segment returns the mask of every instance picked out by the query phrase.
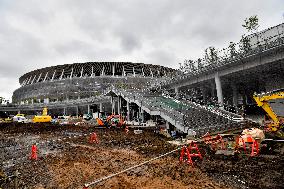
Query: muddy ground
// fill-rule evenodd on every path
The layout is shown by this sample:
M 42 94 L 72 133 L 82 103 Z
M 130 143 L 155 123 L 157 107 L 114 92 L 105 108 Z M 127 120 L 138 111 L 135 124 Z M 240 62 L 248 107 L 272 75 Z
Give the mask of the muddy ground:
M 142 134 L 136 136 L 131 129 L 127 135 L 124 130 L 106 129 L 96 129 L 90 126 L 64 126 L 33 124 L 11 124 L 0 126 L 0 155 L 1 169 L 9 178 L 1 181 L 1 188 L 14 188 L 16 182 L 19 188 L 83 188 L 83 185 L 140 163 L 177 148 L 166 142 L 167 139 L 155 133 L 153 129 L 144 130 Z M 270 150 L 269 155 L 265 154 L 251 158 L 240 155 L 233 157 L 216 156 L 211 152 L 207 150 L 203 147 L 202 151 L 204 156 L 202 161 L 196 161 L 194 167 L 179 162 L 179 151 L 168 156 L 154 161 L 110 179 L 89 187 L 90 188 L 201 188 L 283 188 L 284 159 L 281 152 Z M 32 160 L 29 159 L 32 144 L 37 144 L 39 160 Z M 99 140 L 99 144 L 93 143 L 89 143 L 89 137 L 91 132 L 96 132 Z M 17 169 L 20 174 L 16 180 L 13 176 Z

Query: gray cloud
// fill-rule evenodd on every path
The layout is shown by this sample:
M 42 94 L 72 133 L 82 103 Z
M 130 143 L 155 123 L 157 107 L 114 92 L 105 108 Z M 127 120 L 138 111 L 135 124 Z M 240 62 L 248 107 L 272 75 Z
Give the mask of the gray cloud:
M 240 37 L 245 31 L 241 26 L 245 18 L 255 14 L 259 15 L 261 30 L 283 22 L 283 10 L 284 4 L 283 0 L 253 0 L 249 1 L 243 0 L 230 1 L 226 0 L 205 0 L 201 1 L 187 0 L 174 1 L 170 0 L 157 0 L 153 1 L 135 0 L 60 0 L 41 1 L 37 0 L 0 0 L 0 80 L 1 84 L 0 91 L 0 96 L 10 97 L 13 91 L 18 87 L 18 78 L 26 72 L 43 67 L 74 62 L 95 61 L 128 61 L 158 64 L 175 68 L 185 59 L 194 59 L 203 55 L 204 49 L 211 45 L 220 48 L 226 47 L 230 41 L 238 41 Z

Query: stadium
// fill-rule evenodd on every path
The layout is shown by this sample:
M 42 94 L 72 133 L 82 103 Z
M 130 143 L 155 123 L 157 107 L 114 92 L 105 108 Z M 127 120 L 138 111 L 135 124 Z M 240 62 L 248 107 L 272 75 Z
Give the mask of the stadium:
M 99 96 L 108 86 L 114 86 L 124 88 L 140 88 L 145 87 L 150 84 L 151 81 L 163 79 L 172 75 L 175 74 L 176 70 L 162 66 L 149 64 L 126 62 L 88 62 L 84 63 L 78 63 L 61 65 L 43 68 L 32 71 L 25 74 L 18 79 L 21 87 L 14 91 L 13 96 L 13 103 L 20 104 L 46 103 L 64 101 L 87 98 L 94 96 Z

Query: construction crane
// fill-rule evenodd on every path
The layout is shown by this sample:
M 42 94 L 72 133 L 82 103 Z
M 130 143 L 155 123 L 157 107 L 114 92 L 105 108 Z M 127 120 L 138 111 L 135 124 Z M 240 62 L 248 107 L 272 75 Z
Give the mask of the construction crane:
M 279 116 L 274 112 L 269 103 L 270 100 L 280 99 L 284 99 L 284 89 L 280 89 L 278 90 L 272 91 L 268 93 L 262 94 L 254 94 L 253 97 L 259 107 L 261 107 L 267 114 L 271 119 L 273 121 L 267 122 L 266 121 L 265 125 L 269 131 L 276 132 L 281 132 L 281 130 L 283 127 L 284 121 L 284 117 Z

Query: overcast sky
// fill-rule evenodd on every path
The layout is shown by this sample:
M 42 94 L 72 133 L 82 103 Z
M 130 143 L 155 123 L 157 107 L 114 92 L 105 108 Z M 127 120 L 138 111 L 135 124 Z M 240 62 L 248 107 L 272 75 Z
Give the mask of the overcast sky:
M 10 99 L 14 90 L 19 87 L 18 78 L 25 73 L 43 67 L 77 62 L 98 61 L 124 61 L 141 62 L 149 64 L 157 64 L 174 68 L 178 68 L 178 63 L 186 59 L 195 59 L 202 56 L 205 48 L 212 46 L 219 48 L 227 47 L 230 41 L 237 42 L 245 31 L 242 27 L 245 18 L 254 15 L 258 15 L 261 30 L 284 22 L 284 0 L 179 0 L 44 0 L 0 0 L 0 95 Z

